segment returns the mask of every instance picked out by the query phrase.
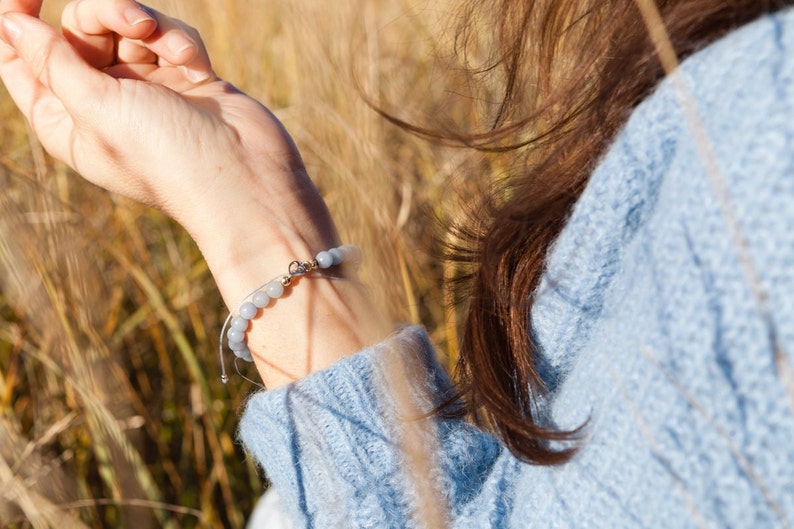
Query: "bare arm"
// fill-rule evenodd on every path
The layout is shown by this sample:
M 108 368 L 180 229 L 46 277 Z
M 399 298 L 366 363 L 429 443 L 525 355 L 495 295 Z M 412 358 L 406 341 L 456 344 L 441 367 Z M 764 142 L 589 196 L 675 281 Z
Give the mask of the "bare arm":
M 129 0 L 78 0 L 65 7 L 62 33 L 36 18 L 42 0 L 4 0 L 0 6 L 0 37 L 7 45 L 0 48 L 0 78 L 48 152 L 71 166 L 86 179 L 107 189 L 158 208 L 182 224 L 200 246 L 228 307 L 234 305 L 251 289 L 283 271 L 291 260 L 309 258 L 319 251 L 338 245 L 335 227 L 323 201 L 306 173 L 300 154 L 285 129 L 266 108 L 214 75 L 199 33 L 182 23 Z M 365 291 L 354 282 L 325 280 L 302 281 L 263 316 L 254 321 L 248 334 L 250 347 L 263 381 L 272 388 L 326 366 L 385 335 L 387 327 L 375 317 Z

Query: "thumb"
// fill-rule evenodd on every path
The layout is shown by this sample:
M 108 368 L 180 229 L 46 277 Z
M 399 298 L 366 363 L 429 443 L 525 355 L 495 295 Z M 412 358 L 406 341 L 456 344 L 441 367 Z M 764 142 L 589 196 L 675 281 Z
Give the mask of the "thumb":
M 101 98 L 104 91 L 114 84 L 114 80 L 95 69 L 85 62 L 57 30 L 38 19 L 21 13 L 7 13 L 0 16 L 0 38 L 13 48 L 16 56 L 0 60 L 0 74 L 11 96 L 29 120 L 36 105 L 48 92 L 57 98 L 69 114 L 77 118 L 90 115 L 94 102 Z M 46 89 L 43 94 L 41 87 Z

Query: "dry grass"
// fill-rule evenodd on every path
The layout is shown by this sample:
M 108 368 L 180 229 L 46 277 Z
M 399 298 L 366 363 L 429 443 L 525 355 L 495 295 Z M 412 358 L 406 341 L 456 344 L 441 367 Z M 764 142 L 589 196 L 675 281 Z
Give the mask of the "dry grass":
M 234 440 L 239 405 L 252 387 L 236 378 L 226 387 L 219 382 L 215 339 L 225 311 L 199 252 L 181 229 L 161 215 L 90 186 L 44 154 L 4 93 L 0 99 L 2 145 L 0 170 L 0 370 L 0 527 L 241 527 L 261 488 L 260 477 Z M 455 315 L 445 307 L 440 277 L 455 275 L 432 257 L 433 239 L 439 235 L 431 217 L 449 218 L 458 198 L 451 190 L 466 188 L 467 168 L 482 162 L 461 151 L 434 146 L 394 129 L 367 107 L 358 91 L 382 95 L 406 116 L 435 116 L 446 109 L 433 105 L 446 90 L 439 79 L 448 50 L 440 36 L 446 19 L 436 11 L 441 3 L 412 4 L 383 0 L 357 2 L 205 0 L 165 0 L 152 5 L 188 21 L 202 30 L 218 73 L 269 105 L 292 131 L 347 240 L 361 244 L 367 256 L 363 277 L 394 321 L 423 321 L 441 348 L 455 352 Z M 63 2 L 47 2 L 45 17 L 55 21 Z M 450 120 L 464 124 L 468 118 L 465 104 L 450 114 Z

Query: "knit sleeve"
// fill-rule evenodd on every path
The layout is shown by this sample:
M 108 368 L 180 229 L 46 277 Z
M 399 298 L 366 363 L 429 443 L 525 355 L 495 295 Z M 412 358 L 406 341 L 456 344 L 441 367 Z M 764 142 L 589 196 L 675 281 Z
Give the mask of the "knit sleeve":
M 449 394 L 450 382 L 435 360 L 432 348 L 423 329 L 410 326 L 381 343 L 288 386 L 252 396 L 241 421 L 240 436 L 247 449 L 263 467 L 298 527 L 413 527 L 419 517 L 431 515 L 421 509 L 434 496 L 429 507 L 442 515 L 481 521 L 488 525 L 507 511 L 509 475 L 513 466 L 511 456 L 490 436 L 475 429 L 462 420 L 431 413 Z M 403 388 L 394 381 L 404 379 L 412 382 Z M 408 408 L 399 404 L 408 397 Z

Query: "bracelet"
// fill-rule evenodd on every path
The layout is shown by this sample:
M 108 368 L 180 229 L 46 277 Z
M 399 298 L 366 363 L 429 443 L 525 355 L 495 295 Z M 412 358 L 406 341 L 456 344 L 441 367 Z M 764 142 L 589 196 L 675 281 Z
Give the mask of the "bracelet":
M 246 333 L 252 320 L 274 299 L 282 298 L 286 287 L 291 286 L 293 279 L 302 276 L 318 271 L 348 263 L 358 265 L 361 261 L 361 249 L 357 246 L 349 245 L 342 246 L 319 252 L 314 259 L 307 261 L 294 260 L 289 264 L 287 273 L 276 277 L 260 286 L 244 297 L 232 310 L 222 326 L 219 338 L 219 355 L 221 366 L 221 380 L 225 385 L 229 379 L 226 370 L 223 349 L 224 335 L 228 348 L 235 354 L 235 368 L 237 358 L 252 363 L 253 358 L 247 344 L 247 338 Z M 334 279 L 339 278 L 322 274 L 322 276 Z

